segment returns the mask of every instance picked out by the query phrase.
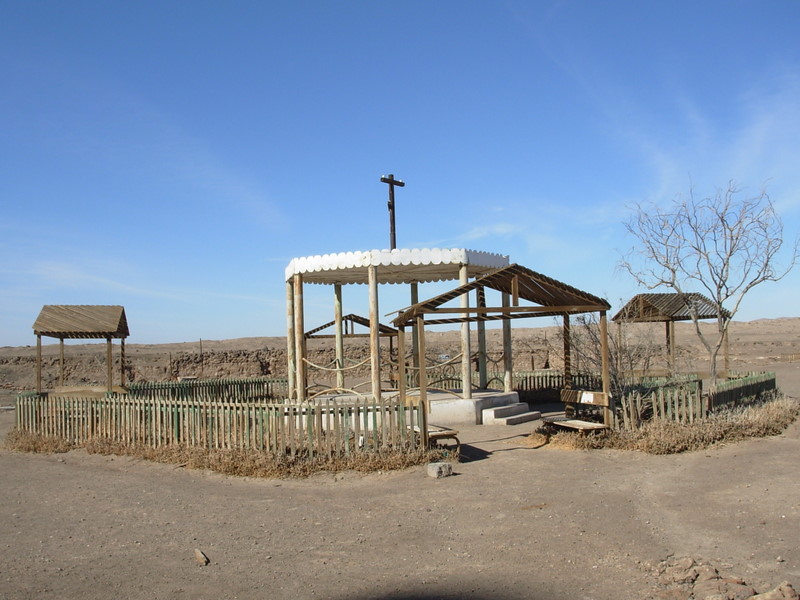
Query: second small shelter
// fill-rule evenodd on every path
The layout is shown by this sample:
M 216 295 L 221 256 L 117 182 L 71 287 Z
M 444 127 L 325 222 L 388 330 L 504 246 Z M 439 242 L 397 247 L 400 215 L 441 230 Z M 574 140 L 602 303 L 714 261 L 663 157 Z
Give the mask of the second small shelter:
M 675 366 L 675 321 L 693 321 L 692 311 L 698 320 L 722 319 L 729 320 L 731 316 L 730 312 L 723 308 L 719 313 L 717 307 L 710 299 L 699 293 L 673 293 L 645 293 L 639 294 L 630 299 L 611 320 L 621 326 L 624 323 L 645 323 L 664 322 L 667 359 L 669 370 L 673 370 Z M 729 366 L 729 350 L 727 333 L 724 342 L 725 371 Z
M 566 387 L 571 387 L 570 341 L 570 315 L 599 312 L 603 391 L 607 396 L 610 388 L 606 314 L 611 305 L 605 300 L 517 264 L 511 264 L 483 275 L 450 291 L 402 310 L 392 323 L 399 329 L 398 341 L 399 355 L 404 353 L 404 329 L 414 325 L 419 333 L 419 354 L 424 355 L 424 325 L 477 322 L 480 326 L 488 321 L 501 320 L 503 329 L 504 383 L 505 391 L 511 391 L 513 364 L 511 337 L 511 319 L 548 316 L 562 317 L 564 330 L 564 350 Z M 488 306 L 485 294 L 486 288 L 501 292 L 501 306 Z M 425 400 L 426 392 L 425 370 L 420 368 L 420 396 Z M 471 291 L 476 291 L 477 301 L 473 307 L 469 305 L 468 296 Z M 461 306 L 446 308 L 445 304 L 460 297 Z M 612 420 L 611 410 L 606 409 L 603 417 L 609 426 Z M 402 371 L 397 378 L 402 387 L 406 379 Z M 522 305 L 519 300 L 529 301 L 532 305 Z M 402 361 L 398 364 L 402 370 L 404 366 Z M 400 395 L 405 396 L 401 386 Z M 485 378 L 482 372 L 481 381 Z

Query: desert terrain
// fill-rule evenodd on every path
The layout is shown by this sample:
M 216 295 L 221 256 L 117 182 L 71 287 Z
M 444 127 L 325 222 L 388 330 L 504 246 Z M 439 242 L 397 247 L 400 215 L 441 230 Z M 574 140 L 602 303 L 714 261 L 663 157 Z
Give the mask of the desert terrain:
M 207 598 L 342 598 L 606 599 L 685 598 L 690 594 L 655 568 L 662 562 L 688 557 L 765 593 L 785 580 L 800 588 L 800 424 L 795 423 L 783 434 L 681 455 L 655 456 L 619 451 L 568 451 L 548 446 L 534 447 L 525 439 L 535 425 L 465 427 L 460 431 L 465 453 L 451 478 L 431 479 L 423 468 L 371 474 L 332 473 L 305 480 L 263 480 L 228 477 L 130 458 L 94 455 L 81 451 L 49 455 L 32 455 L 0 450 L 0 598 L 162 599 Z M 800 319 L 778 319 L 732 324 L 731 368 L 775 371 L 782 391 L 800 399 Z M 204 376 L 280 375 L 281 337 L 202 342 Z M 199 367 L 199 343 L 160 346 L 128 344 L 133 372 L 167 378 Z M 0 348 L 0 384 L 4 391 L 0 413 L 0 439 L 13 427 L 12 399 L 16 389 L 32 389 L 35 348 Z M 555 328 L 515 331 L 517 361 L 558 360 Z M 104 347 L 68 346 L 69 377 L 104 381 Z M 703 355 L 689 328 L 678 327 L 679 358 L 687 365 L 704 366 Z M 46 377 L 57 376 L 57 346 L 47 345 Z M 444 332 L 436 342 L 444 353 L 453 341 Z M 209 565 L 196 562 L 195 548 L 207 554 Z M 661 328 L 648 334 L 663 339 Z

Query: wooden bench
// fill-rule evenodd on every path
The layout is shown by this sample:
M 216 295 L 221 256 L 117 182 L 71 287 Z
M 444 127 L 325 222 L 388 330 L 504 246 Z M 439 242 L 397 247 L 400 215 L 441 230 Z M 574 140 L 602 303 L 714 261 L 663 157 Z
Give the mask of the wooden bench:
M 542 419 L 548 428 L 559 427 L 578 431 L 581 435 L 585 435 L 589 432 L 605 430 L 611 427 L 603 423 L 579 419 L 580 413 L 587 407 L 598 407 L 608 410 L 610 405 L 608 394 L 603 392 L 563 389 L 561 393 L 561 400 L 565 405 L 565 416 L 546 417 Z
M 429 424 L 427 427 L 427 433 L 429 446 L 430 448 L 439 447 L 450 450 L 450 445 L 442 445 L 440 442 L 444 440 L 452 440 L 454 443 L 454 451 L 456 456 L 460 456 L 460 441 L 458 437 L 459 431 L 447 428 Z M 412 427 L 416 433 L 420 433 L 420 428 L 416 425 Z

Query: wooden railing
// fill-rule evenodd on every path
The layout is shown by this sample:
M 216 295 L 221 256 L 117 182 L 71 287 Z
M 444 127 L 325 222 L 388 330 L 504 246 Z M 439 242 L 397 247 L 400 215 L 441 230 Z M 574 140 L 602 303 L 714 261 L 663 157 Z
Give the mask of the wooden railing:
M 313 403 L 288 403 L 205 401 L 122 395 L 108 395 L 103 398 L 84 398 L 29 394 L 17 396 L 16 405 L 17 429 L 49 437 L 54 436 L 82 445 L 95 437 L 117 443 L 150 447 L 189 446 L 211 449 L 249 449 L 293 456 L 303 453 L 312 456 L 317 454 L 338 455 L 379 450 L 384 448 L 412 450 L 425 445 L 425 437 L 414 433 L 414 427 L 427 432 L 425 409 L 423 404 L 404 405 L 396 401 L 375 402 L 354 398 L 346 401 L 326 400 Z
M 288 398 L 288 382 L 286 378 L 260 378 L 240 378 L 189 380 L 174 382 L 141 382 L 133 383 L 128 386 L 129 395 L 137 397 L 162 398 L 190 400 L 211 400 L 217 398 L 223 398 L 231 402 L 254 401 L 268 401 Z

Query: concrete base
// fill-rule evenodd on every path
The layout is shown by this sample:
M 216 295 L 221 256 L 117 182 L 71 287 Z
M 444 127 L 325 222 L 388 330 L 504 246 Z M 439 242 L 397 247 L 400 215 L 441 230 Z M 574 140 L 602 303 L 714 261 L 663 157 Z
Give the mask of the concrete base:
M 446 426 L 483 424 L 483 410 L 518 403 L 519 397 L 517 392 L 504 392 L 493 390 L 472 390 L 472 399 L 464 399 L 445 392 L 432 391 L 428 392 L 429 411 L 428 422 L 432 424 Z

